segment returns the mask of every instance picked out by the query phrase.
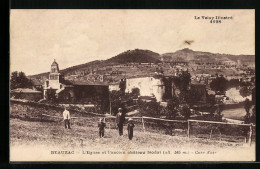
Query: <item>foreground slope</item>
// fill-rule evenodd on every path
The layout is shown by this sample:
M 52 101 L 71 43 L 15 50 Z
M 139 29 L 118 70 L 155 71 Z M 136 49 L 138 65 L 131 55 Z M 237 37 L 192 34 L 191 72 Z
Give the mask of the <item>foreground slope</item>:
M 61 161 L 67 160 L 80 161 L 94 161 L 99 160 L 104 161 L 108 160 L 117 161 L 122 161 L 141 160 L 142 162 L 143 155 L 137 154 L 143 152 L 147 155 L 150 155 L 148 159 L 150 160 L 171 161 L 189 161 L 189 159 L 204 161 L 247 160 L 253 160 L 254 156 L 254 145 L 250 147 L 246 144 L 241 144 L 216 141 L 205 139 L 192 138 L 188 139 L 187 137 L 162 135 L 157 133 L 144 132 L 136 128 L 133 140 L 128 140 L 126 132 L 126 128 L 124 128 L 124 135 L 120 137 L 116 129 L 106 129 L 104 138 L 100 139 L 98 136 L 98 129 L 94 122 L 90 122 L 82 126 L 72 125 L 72 130 L 65 130 L 62 121 L 56 122 L 36 122 L 24 121 L 17 119 L 10 119 L 10 134 L 11 160 L 16 159 L 17 161 L 30 160 L 38 160 L 42 161 L 46 160 Z M 74 151 L 75 154 L 71 155 L 58 154 L 50 155 L 52 151 Z M 125 156 L 122 157 L 122 152 L 129 152 L 129 151 L 137 153 Z M 102 156 L 99 154 L 93 154 L 96 152 L 103 152 L 109 153 Z M 165 155 L 163 152 L 170 152 L 170 154 Z

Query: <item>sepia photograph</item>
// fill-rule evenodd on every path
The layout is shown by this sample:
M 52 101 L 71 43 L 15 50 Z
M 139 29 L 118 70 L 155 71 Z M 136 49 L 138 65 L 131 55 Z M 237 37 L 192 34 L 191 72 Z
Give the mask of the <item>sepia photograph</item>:
M 76 9 L 10 9 L 10 51 L 9 130 L 10 162 L 140 162 L 217 161 L 255 161 L 256 134 L 255 83 L 255 10 L 251 9 L 201 10 L 145 9 Z

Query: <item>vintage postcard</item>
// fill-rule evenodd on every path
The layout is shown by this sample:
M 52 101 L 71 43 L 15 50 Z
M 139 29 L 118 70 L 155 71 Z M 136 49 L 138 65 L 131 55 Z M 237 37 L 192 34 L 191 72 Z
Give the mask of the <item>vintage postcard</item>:
M 10 14 L 10 162 L 27 161 L 102 162 L 167 161 L 171 162 L 182 161 L 255 161 L 255 10 L 106 10 L 64 10 L 45 9 L 37 10 L 11 9 Z

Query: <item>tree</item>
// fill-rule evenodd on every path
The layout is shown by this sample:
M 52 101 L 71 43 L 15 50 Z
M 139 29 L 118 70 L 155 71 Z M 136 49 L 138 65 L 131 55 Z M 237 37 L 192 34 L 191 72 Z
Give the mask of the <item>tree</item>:
M 119 84 L 120 91 L 123 95 L 125 93 L 126 85 L 126 79 L 121 79 L 120 83 Z
M 182 71 L 182 72 L 179 76 L 180 83 L 180 87 L 179 85 L 181 91 L 187 91 L 191 81 L 191 76 L 189 72 L 187 71 Z
M 229 88 L 241 86 L 240 85 L 239 79 L 231 79 L 229 82 Z
M 10 85 L 11 91 L 12 89 L 21 88 L 32 88 L 33 84 L 31 80 L 27 78 L 24 72 L 18 72 L 16 71 L 11 73 Z
M 182 71 L 182 72 L 179 76 L 172 79 L 176 87 L 180 90 L 179 100 L 181 103 L 185 103 L 187 102 L 186 98 L 187 100 L 190 90 L 189 92 L 189 88 L 191 80 L 191 76 L 189 72 L 187 71 Z
M 185 102 L 189 104 L 190 105 L 195 105 L 199 103 L 200 103 L 200 102 L 206 93 L 206 92 L 204 89 L 203 91 L 199 88 L 195 86 L 196 87 L 191 87 L 190 90 L 189 90 L 186 92 L 182 94 L 183 99 L 184 97 Z
M 255 83 L 255 77 L 251 77 L 251 78 L 250 82 L 253 83 Z
M 121 107 L 122 101 L 121 102 L 122 92 L 120 91 L 112 91 L 110 94 L 111 110 L 113 115 L 116 115 L 118 112 L 118 108 Z
M 247 87 L 252 86 L 251 82 L 246 82 L 248 81 L 244 82 L 246 81 L 241 81 L 240 84 L 241 87 Z
M 239 91 L 239 92 L 242 97 L 246 97 L 251 95 L 251 90 L 247 87 L 246 86 L 242 87 Z
M 124 113 L 125 110 L 126 112 L 126 106 L 128 106 L 128 104 L 132 105 L 133 103 L 133 99 L 135 99 L 139 96 L 137 95 L 139 90 L 137 87 L 138 90 L 136 90 L 135 88 L 134 93 L 125 93 L 121 91 L 114 91 L 110 92 L 110 96 L 109 97 L 111 104 L 111 110 L 113 115 L 114 113 L 114 115 L 118 113 L 118 108 L 122 108 Z
M 190 118 L 191 113 L 190 108 L 186 105 L 184 106 L 183 106 L 182 110 L 182 114 L 186 120 Z
M 135 96 L 139 96 L 140 94 L 140 89 L 138 88 L 133 88 L 132 90 L 132 94 Z
M 255 124 L 256 120 L 256 113 L 255 106 L 252 106 L 251 112 L 252 111 L 250 114 L 250 117 L 249 122 Z
M 138 106 L 140 111 L 142 115 L 146 115 L 154 117 L 160 117 L 162 114 L 162 110 L 163 108 L 158 102 L 154 101 L 149 102 L 145 102 L 141 100 L 138 101 Z
M 167 113 L 167 117 L 170 119 L 175 119 L 177 115 L 177 108 L 179 104 L 179 101 L 177 97 L 173 97 L 173 99 L 169 100 L 168 100 L 166 109 Z
M 248 108 L 248 106 L 246 111 L 248 111 L 246 115 L 244 116 L 244 120 L 245 124 L 250 124 L 251 123 L 255 124 L 256 120 L 256 114 L 255 105 L 254 105 L 250 108 Z
M 246 99 L 244 102 L 244 107 L 247 114 L 249 114 L 250 107 L 250 103 L 249 99 Z
M 221 113 L 223 110 L 223 100 L 221 98 L 217 98 L 219 99 L 216 99 L 216 110 L 214 114 L 215 117 L 221 117 L 222 116 Z
M 49 90 L 48 91 L 47 89 L 46 94 L 45 98 L 46 97 L 45 99 L 50 101 L 52 103 L 57 103 L 56 91 L 53 89 Z
M 210 113 L 212 117 L 215 112 L 216 112 L 217 108 L 217 102 L 215 96 L 216 95 L 211 94 L 209 95 L 207 95 L 207 102 L 210 106 L 209 110 L 208 110 Z
M 228 86 L 228 80 L 223 77 L 217 77 L 216 79 L 212 80 L 212 82 L 210 84 L 210 88 L 216 92 L 218 91 L 221 92 L 225 92 L 227 90 Z

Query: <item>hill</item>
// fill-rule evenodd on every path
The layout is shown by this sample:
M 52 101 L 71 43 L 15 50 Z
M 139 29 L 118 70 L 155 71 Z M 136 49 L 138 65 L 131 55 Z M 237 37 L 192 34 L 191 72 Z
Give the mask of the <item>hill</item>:
M 106 62 L 119 63 L 117 64 L 134 63 L 157 63 L 161 62 L 160 59 L 160 54 L 153 52 L 149 50 L 146 50 L 137 49 L 133 50 L 129 50 L 119 54 L 118 55 L 107 60 Z
M 96 61 L 93 61 L 86 63 L 70 67 L 60 70 L 60 73 L 65 74 L 67 74 L 73 71 L 77 71 L 76 70 L 88 67 L 92 67 L 93 65 L 97 66 L 103 63 L 103 61 L 98 60 L 94 60 Z M 43 72 L 45 73 L 35 74 L 37 75 L 33 75 L 27 76 L 30 78 L 37 78 L 43 76 L 48 76 L 49 74 L 49 72 Z
M 148 68 L 146 67 L 142 68 L 138 66 L 134 68 L 125 68 L 118 66 L 123 64 L 132 63 L 155 63 L 155 64 L 167 62 L 172 62 L 177 60 L 181 61 L 194 62 L 207 62 L 216 63 L 224 61 L 232 61 L 236 63 L 245 63 L 254 64 L 255 60 L 255 55 L 236 55 L 213 53 L 207 52 L 195 51 L 185 48 L 172 53 L 159 54 L 149 50 L 136 49 L 134 50 L 128 50 L 106 60 L 97 60 L 90 62 L 74 66 L 61 70 L 61 72 L 65 77 L 69 77 L 74 80 L 75 76 L 82 77 L 79 81 L 84 81 L 84 77 L 92 73 L 95 74 L 103 75 L 107 74 L 111 75 L 116 73 L 117 76 L 111 76 L 109 82 L 117 81 L 121 78 L 135 75 L 148 75 L 153 73 L 157 70 L 154 68 Z M 44 80 L 48 78 L 49 72 L 45 72 L 40 74 L 29 76 L 36 84 L 43 84 Z M 118 76 L 118 73 L 121 73 L 121 76 Z M 116 77 L 116 79 L 112 79 Z
M 123 52 L 119 54 L 118 55 L 106 60 L 97 60 L 90 62 L 74 66 L 61 70 L 60 71 L 61 73 L 65 75 L 68 74 L 74 74 L 71 72 L 79 71 L 82 69 L 93 69 L 106 66 L 113 65 L 131 63 L 157 63 L 161 62 L 160 59 L 160 54 L 147 50 L 136 49 L 134 50 L 130 50 Z M 40 77 L 47 76 L 48 76 L 49 72 L 45 72 L 45 73 L 38 74 L 29 76 L 27 77 L 34 79 L 40 79 Z
M 253 55 L 236 55 L 226 54 L 212 53 L 208 52 L 194 51 L 188 48 L 186 48 L 177 51 L 173 53 L 166 53 L 161 55 L 162 61 L 167 62 L 171 62 L 175 60 L 192 61 L 212 62 L 225 61 L 231 61 L 238 62 L 239 59 L 242 63 L 249 62 L 255 62 L 255 56 Z

